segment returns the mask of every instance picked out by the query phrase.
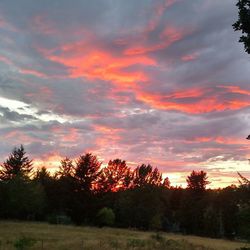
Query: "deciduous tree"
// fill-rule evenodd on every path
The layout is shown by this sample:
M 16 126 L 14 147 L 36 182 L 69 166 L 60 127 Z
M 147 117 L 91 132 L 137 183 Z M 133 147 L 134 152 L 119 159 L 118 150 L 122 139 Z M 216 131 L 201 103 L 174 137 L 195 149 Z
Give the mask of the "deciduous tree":
M 238 19 L 233 25 L 234 30 L 243 32 L 242 33 L 242 36 L 240 37 L 239 42 L 241 42 L 244 44 L 245 50 L 249 55 L 250 53 L 250 0 L 238 0 L 237 4 L 236 5 L 238 8 Z
M 100 189 L 106 192 L 112 191 L 113 192 L 126 189 L 130 186 L 132 178 L 131 172 L 129 167 L 127 166 L 126 161 L 124 161 L 120 159 L 116 159 L 114 160 L 110 160 L 107 166 L 108 167 L 103 168 L 102 171 L 100 178 L 99 185 Z

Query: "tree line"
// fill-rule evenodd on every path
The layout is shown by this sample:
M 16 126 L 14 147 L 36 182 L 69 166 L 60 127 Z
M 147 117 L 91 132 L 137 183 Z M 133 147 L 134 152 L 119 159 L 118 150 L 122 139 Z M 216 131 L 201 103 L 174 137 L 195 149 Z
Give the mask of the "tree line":
M 161 172 L 149 164 L 143 164 L 133 169 L 129 168 L 125 161 L 120 159 L 110 160 L 106 166 L 102 168 L 102 164 L 95 155 L 88 153 L 81 155 L 74 161 L 68 158 L 63 159 L 59 168 L 53 175 L 44 167 L 34 170 L 32 162 L 26 154 L 23 145 L 13 150 L 7 159 L 1 164 L 0 173 L 0 219 L 36 220 L 62 224 L 72 223 L 80 225 L 115 226 L 115 227 L 134 228 L 145 230 L 160 230 L 213 237 L 218 237 L 250 239 L 250 181 L 239 173 L 239 186 L 232 185 L 222 189 L 205 189 L 209 182 L 205 171 L 193 171 L 187 178 L 187 188 L 171 186 L 168 178 L 163 179 Z

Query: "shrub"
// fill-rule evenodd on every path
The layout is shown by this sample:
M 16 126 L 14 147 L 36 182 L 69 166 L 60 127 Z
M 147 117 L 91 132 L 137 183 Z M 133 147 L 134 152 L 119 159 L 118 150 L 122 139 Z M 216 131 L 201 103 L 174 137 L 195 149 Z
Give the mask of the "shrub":
M 15 249 L 20 250 L 24 250 L 33 246 L 36 242 L 36 240 L 34 240 L 34 239 L 23 236 L 24 237 L 20 237 L 22 238 L 16 240 L 14 243 L 14 245 Z
M 97 222 L 97 224 L 100 226 L 113 226 L 115 221 L 115 215 L 112 209 L 110 208 L 105 207 L 98 211 L 96 218 Z
M 155 230 L 160 230 L 162 227 L 162 219 L 160 214 L 157 214 L 153 216 L 150 222 L 150 229 Z

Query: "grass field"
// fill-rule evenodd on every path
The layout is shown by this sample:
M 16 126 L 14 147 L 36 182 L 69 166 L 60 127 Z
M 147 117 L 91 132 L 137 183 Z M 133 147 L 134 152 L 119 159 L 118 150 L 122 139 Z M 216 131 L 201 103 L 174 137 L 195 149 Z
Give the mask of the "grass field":
M 190 250 L 194 249 L 201 250 L 233 250 L 242 247 L 250 246 L 243 243 L 231 241 L 205 238 L 192 236 L 185 236 L 165 233 L 143 232 L 123 229 L 103 228 L 82 227 L 55 225 L 51 225 L 44 223 L 32 223 L 8 222 L 2 221 L 0 224 L 0 250 L 26 249 L 66 250 L 70 249 L 75 250 L 85 250 L 95 249 L 93 250 L 132 249 L 134 250 L 139 249 L 157 249 L 162 250 L 166 249 L 171 250 Z M 30 246 L 25 248 L 25 246 L 30 244 Z

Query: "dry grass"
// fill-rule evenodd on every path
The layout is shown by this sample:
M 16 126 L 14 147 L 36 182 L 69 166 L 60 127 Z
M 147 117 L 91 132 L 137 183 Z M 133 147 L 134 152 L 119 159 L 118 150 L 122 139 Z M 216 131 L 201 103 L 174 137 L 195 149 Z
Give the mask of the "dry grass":
M 122 229 L 103 228 L 81 227 L 70 226 L 52 225 L 41 223 L 5 222 L 0 222 L 0 240 L 2 243 L 1 250 L 8 250 L 17 249 L 12 245 L 23 237 L 27 237 L 36 241 L 34 246 L 27 249 L 66 250 L 71 249 L 75 250 L 96 249 L 94 250 L 103 249 L 111 249 L 149 249 L 163 249 L 190 250 L 194 249 L 207 250 L 211 249 L 218 250 L 234 250 L 241 247 L 246 246 L 246 244 L 238 242 L 190 236 L 185 236 L 165 233 L 161 233 L 159 241 L 151 238 L 156 233 L 148 232 L 144 232 Z

